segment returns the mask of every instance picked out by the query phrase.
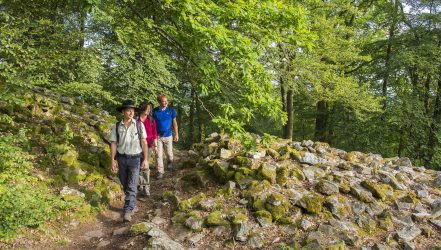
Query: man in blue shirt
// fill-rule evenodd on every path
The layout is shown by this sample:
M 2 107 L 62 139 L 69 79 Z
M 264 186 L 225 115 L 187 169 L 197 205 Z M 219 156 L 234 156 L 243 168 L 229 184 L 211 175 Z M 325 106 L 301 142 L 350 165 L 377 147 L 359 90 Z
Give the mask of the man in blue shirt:
M 162 179 L 164 174 L 163 153 L 165 148 L 168 160 L 167 168 L 172 171 L 173 167 L 173 141 L 176 142 L 179 140 L 178 127 L 176 119 L 176 110 L 172 107 L 168 107 L 168 97 L 162 94 L 158 96 L 159 107 L 156 107 L 153 111 L 153 116 L 156 122 L 158 137 L 158 154 L 156 158 L 158 170 L 159 174 L 158 173 L 157 179 Z

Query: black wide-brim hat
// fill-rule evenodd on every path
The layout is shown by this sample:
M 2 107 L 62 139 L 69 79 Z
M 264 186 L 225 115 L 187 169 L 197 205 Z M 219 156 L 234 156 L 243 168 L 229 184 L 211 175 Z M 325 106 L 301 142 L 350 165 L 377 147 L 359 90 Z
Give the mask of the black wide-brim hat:
M 122 105 L 116 109 L 117 111 L 121 112 L 126 108 L 134 108 L 136 110 L 137 108 L 132 100 L 126 100 L 124 101 L 123 101 Z

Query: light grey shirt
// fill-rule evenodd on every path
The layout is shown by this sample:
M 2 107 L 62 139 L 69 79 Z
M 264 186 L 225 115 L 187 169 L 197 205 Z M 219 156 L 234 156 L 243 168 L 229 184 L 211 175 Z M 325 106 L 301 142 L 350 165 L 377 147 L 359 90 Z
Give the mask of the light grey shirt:
M 118 128 L 118 132 L 116 129 L 116 124 L 113 125 L 111 130 L 110 141 L 115 143 L 117 140 L 117 132 L 119 133 L 119 142 L 117 145 L 117 149 L 118 153 L 123 154 L 128 154 L 130 155 L 142 153 L 142 148 L 139 140 L 138 131 L 135 118 L 134 120 L 133 118 L 128 128 L 127 129 L 122 120 L 120 123 Z M 146 140 L 147 136 L 146 131 L 143 124 L 141 122 L 140 126 L 141 138 Z

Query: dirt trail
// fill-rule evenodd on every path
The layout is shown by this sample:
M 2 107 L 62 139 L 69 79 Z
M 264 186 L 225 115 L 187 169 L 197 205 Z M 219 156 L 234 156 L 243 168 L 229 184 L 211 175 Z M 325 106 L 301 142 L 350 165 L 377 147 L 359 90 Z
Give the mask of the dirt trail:
M 34 245 L 31 249 L 100 249 L 141 249 L 145 248 L 148 239 L 144 236 L 139 236 L 131 237 L 127 233 L 131 225 L 144 221 L 148 221 L 153 222 L 166 232 L 168 233 L 171 238 L 188 236 L 188 231 L 181 228 L 177 228 L 172 225 L 170 219 L 172 214 L 169 203 L 161 201 L 161 194 L 165 191 L 173 191 L 179 188 L 176 184 L 179 177 L 187 171 L 183 170 L 166 171 L 163 180 L 156 180 L 157 170 L 151 170 L 151 196 L 146 198 L 138 197 L 137 204 L 138 210 L 134 215 L 131 222 L 123 222 L 121 209 L 123 205 L 123 196 L 115 197 L 108 209 L 89 222 L 74 227 L 66 227 L 63 231 L 65 240 L 69 244 L 63 246 L 56 243 L 48 243 L 41 245 Z M 185 152 L 175 151 L 176 166 L 186 158 Z

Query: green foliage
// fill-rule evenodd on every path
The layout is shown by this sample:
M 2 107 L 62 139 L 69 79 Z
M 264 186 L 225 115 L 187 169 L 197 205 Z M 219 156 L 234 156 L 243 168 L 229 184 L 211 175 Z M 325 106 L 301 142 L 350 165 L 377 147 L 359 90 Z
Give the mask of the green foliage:
M 13 238 L 20 227 L 30 227 L 35 228 L 40 226 L 46 222 L 46 221 L 54 219 L 59 212 L 60 209 L 64 210 L 68 208 L 68 203 L 62 200 L 58 197 L 52 194 L 48 193 L 44 187 L 24 185 L 4 185 L 0 184 L 0 220 L 2 221 L 0 224 L 0 240 L 9 240 Z
M 261 142 L 260 142 L 263 147 L 267 148 L 272 144 L 270 143 L 274 142 L 277 137 L 271 135 L 266 133 L 265 132 L 261 139 Z

